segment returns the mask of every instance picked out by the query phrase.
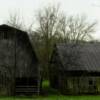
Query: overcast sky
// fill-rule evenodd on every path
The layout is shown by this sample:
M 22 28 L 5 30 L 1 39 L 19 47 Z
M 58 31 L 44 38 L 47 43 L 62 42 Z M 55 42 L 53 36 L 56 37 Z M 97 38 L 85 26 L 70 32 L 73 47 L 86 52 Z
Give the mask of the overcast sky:
M 54 5 L 59 3 L 60 5 L 61 10 L 63 10 L 64 11 L 66 15 L 75 15 L 79 14 L 77 15 L 86 14 L 88 17 L 89 21 L 92 21 L 97 20 L 99 24 L 98 25 L 96 34 L 94 35 L 96 39 L 99 39 L 100 40 L 100 14 L 99 15 L 100 7 L 100 0 L 0 0 L 0 24 L 6 23 L 5 22 L 9 16 L 10 13 L 16 13 L 16 12 L 21 15 L 22 15 L 24 19 L 26 24 L 27 24 L 31 23 L 32 19 L 33 19 L 35 14 L 38 9 L 45 7 L 45 6 L 54 4 Z

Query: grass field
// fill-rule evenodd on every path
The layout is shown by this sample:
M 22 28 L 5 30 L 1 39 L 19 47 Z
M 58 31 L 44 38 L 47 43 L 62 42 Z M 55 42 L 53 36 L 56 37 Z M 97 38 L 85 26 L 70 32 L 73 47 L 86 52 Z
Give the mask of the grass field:
M 35 97 L 0 97 L 0 100 L 100 100 L 100 96 L 63 96 L 59 95 L 61 96 L 51 96 L 41 97 L 43 96 Z

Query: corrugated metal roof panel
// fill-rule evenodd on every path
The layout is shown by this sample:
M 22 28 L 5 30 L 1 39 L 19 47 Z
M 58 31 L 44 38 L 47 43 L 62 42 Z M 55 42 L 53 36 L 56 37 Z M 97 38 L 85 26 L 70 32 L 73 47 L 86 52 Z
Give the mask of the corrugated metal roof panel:
M 58 53 L 62 62 L 64 69 L 67 70 L 71 71 L 72 70 L 80 70 L 84 71 L 85 69 L 85 71 L 100 72 L 100 43 L 85 43 L 80 45 L 66 44 L 61 44 L 57 45 L 57 47 Z

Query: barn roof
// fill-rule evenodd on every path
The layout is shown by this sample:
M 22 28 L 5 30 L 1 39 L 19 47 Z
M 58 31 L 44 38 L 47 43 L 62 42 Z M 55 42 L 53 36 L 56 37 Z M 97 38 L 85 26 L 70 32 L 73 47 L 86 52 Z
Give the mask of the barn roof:
M 16 31 L 14 32 L 13 33 L 13 34 L 17 33 L 17 35 L 26 35 L 28 34 L 26 32 L 21 30 L 8 25 L 4 24 L 3 24 L 1 25 L 0 26 L 0 32 L 4 31 L 2 32 Z M 20 33 L 21 33 L 22 34 L 20 34 Z
M 64 70 L 69 71 L 81 71 L 96 72 L 100 72 L 100 43 L 85 43 L 77 45 L 71 44 L 60 44 L 55 47 L 57 47 L 57 51 L 60 58 L 60 60 L 63 66 Z
M 27 46 L 28 46 L 28 47 L 31 51 L 32 49 L 33 55 L 36 59 L 37 61 L 37 58 L 35 54 L 35 52 L 30 39 L 28 33 L 19 29 L 15 28 L 11 26 L 5 25 L 7 24 L 4 24 L 0 25 L 0 32 L 6 32 L 7 34 L 11 34 L 11 35 L 15 34 L 17 38 L 21 41 Z

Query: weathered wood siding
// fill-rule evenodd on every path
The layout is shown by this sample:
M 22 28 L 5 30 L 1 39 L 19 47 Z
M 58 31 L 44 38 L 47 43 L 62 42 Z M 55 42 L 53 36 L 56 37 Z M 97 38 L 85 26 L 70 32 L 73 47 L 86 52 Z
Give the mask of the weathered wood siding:
M 14 29 L 8 26 L 4 26 L 4 28 L 0 28 L 0 95 L 9 95 L 14 94 L 15 91 L 17 86 L 16 85 L 16 79 L 26 78 L 28 80 L 27 83 L 27 84 L 31 90 L 30 86 L 31 87 L 35 87 L 31 89 L 33 89 L 33 94 L 35 92 L 37 92 L 39 93 L 39 71 L 38 62 L 31 44 L 28 37 L 27 33 L 24 32 L 16 29 Z M 27 93 L 27 86 L 23 86 Z M 32 80 L 33 84 L 30 85 L 29 81 Z M 21 86 L 22 87 L 23 87 L 22 83 Z M 36 91 L 34 91 L 35 88 Z M 18 80 L 17 81 L 18 83 Z
M 100 77 L 93 77 L 89 76 L 81 77 L 66 77 L 68 76 L 60 78 L 59 89 L 63 94 L 89 94 L 94 93 L 92 94 L 100 93 Z
M 20 41 L 16 41 L 16 43 L 14 39 L 3 39 L 1 40 L 0 41 L 0 68 L 7 69 L 4 71 L 8 70 L 7 71 L 9 70 L 9 76 L 11 73 L 10 71 L 14 72 L 15 75 L 16 73 L 16 77 L 31 77 L 29 76 L 33 75 L 33 77 L 37 76 L 37 71 L 38 71 L 37 67 L 34 67 L 38 65 L 34 65 L 37 63 L 35 63 L 33 57 L 32 59 L 32 55 L 30 51 L 31 50 L 27 50 L 30 49 L 24 46 L 17 42 L 22 42 Z M 34 73 L 32 72 L 33 70 L 34 72 Z

